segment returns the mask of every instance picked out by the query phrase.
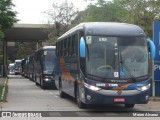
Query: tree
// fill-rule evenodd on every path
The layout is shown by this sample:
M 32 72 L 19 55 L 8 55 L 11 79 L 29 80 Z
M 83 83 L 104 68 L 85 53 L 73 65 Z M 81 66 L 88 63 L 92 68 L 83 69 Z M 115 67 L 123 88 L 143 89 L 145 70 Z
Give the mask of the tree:
M 146 34 L 151 38 L 152 38 L 152 25 L 154 20 L 160 20 L 160 1 L 158 0 L 114 0 L 110 1 L 102 0 L 97 0 L 97 2 L 89 5 L 85 12 L 86 12 L 86 17 L 81 21 L 90 22 L 123 22 L 128 23 L 135 24 L 143 28 Z
M 119 1 L 120 5 L 127 10 L 128 10 L 129 14 L 127 21 L 127 22 L 135 24 L 141 26 L 144 30 L 146 32 L 147 36 L 152 37 L 152 25 L 154 20 L 160 20 L 160 1 L 158 0 L 116 0 L 114 1 Z
M 0 3 L 0 21 L 1 31 L 11 28 L 15 22 L 17 22 L 16 16 L 16 12 L 14 11 L 12 11 L 12 7 L 15 5 L 12 4 L 12 0 L 1 0 Z
M 50 42 L 51 40 L 53 44 L 57 38 L 58 37 L 69 29 L 72 21 L 77 16 L 78 10 L 74 7 L 73 3 L 68 3 L 68 1 L 66 0 L 60 4 L 58 4 L 55 2 L 53 2 L 52 7 L 53 8 L 43 13 L 48 17 L 46 17 L 48 20 L 49 27 L 48 31 L 50 32 L 49 36 Z
M 2 47 L 2 41 L 4 37 L 4 31 L 12 27 L 15 22 L 17 22 L 16 16 L 16 12 L 11 10 L 13 9 L 11 8 L 15 5 L 13 5 L 11 0 L 0 0 L 0 44 Z M 2 48 L 0 51 L 0 64 L 2 64 L 2 59 L 3 57 L 2 52 Z
M 16 12 L 12 11 L 12 7 L 15 5 L 13 5 L 11 0 L 1 0 L 0 3 L 0 42 L 1 46 L 3 46 L 2 43 L 3 45 L 4 35 L 4 31 L 12 27 L 15 22 L 17 22 L 16 16 Z M 0 52 L 0 64 L 4 63 L 3 64 L 3 69 L 4 73 L 3 71 L 3 76 L 5 76 L 6 78 L 7 74 L 7 64 L 8 60 L 5 60 L 3 55 L 2 53 L 2 49 Z
M 17 58 L 22 59 L 29 55 L 31 55 L 36 49 L 36 44 L 38 43 L 34 42 L 17 42 L 16 46 L 17 50 L 16 48 L 17 53 L 16 51 L 17 54 L 16 55 Z M 31 47 L 28 47 L 29 46 Z
M 87 13 L 85 19 L 82 21 L 87 22 L 125 22 L 126 18 L 126 14 L 128 14 L 128 11 L 121 7 L 118 3 L 118 2 L 107 1 L 103 0 L 99 0 L 95 3 L 93 3 L 88 6 L 86 10 Z

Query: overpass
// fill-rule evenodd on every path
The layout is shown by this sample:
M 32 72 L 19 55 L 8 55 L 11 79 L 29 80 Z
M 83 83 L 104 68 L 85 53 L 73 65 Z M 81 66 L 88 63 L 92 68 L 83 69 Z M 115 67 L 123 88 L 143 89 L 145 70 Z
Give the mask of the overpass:
M 20 42 L 24 42 L 37 41 L 44 40 L 48 39 L 48 34 L 44 32 L 44 29 L 48 28 L 47 27 L 47 25 L 45 24 L 14 24 L 13 28 L 12 28 L 9 30 L 5 32 L 5 41 L 8 42 L 14 42 L 12 41 Z
M 7 31 L 5 31 L 4 35 L 5 35 L 3 43 L 3 68 L 2 72 L 3 70 L 3 75 L 4 77 L 7 76 L 7 43 L 10 42 L 36 42 L 43 41 L 48 39 L 48 33 L 43 31 L 48 28 L 47 25 L 48 24 L 14 24 L 14 26 L 10 29 Z

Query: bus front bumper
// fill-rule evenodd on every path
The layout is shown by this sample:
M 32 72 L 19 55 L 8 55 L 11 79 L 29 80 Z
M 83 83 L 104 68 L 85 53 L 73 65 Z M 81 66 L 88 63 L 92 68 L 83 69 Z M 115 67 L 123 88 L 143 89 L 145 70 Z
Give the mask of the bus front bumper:
M 144 104 L 148 103 L 149 99 L 149 90 L 144 91 L 132 90 L 124 90 L 120 91 L 116 90 L 107 90 L 93 91 L 89 89 L 85 88 L 85 98 L 84 96 L 85 100 L 83 102 L 87 104 Z
M 44 77 L 43 80 L 43 86 L 46 87 L 54 87 L 55 85 L 55 80 L 51 77 Z

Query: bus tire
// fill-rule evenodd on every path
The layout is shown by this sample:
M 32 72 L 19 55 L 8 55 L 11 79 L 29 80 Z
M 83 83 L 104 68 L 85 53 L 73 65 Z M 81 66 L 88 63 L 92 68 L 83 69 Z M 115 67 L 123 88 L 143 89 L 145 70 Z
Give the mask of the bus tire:
M 38 87 L 37 78 L 35 74 L 35 82 Z
M 35 84 L 38 86 L 38 85 L 37 81 Z
M 39 85 L 37 81 L 37 77 L 35 82 L 38 87 Z
M 76 96 L 76 100 L 79 108 L 82 109 L 86 108 L 86 104 L 82 103 L 80 100 L 79 89 L 77 85 Z
M 125 108 L 133 108 L 135 104 L 125 104 Z
M 60 98 L 66 98 L 67 96 L 67 94 L 62 91 L 62 84 L 60 79 L 59 82 L 59 92 Z

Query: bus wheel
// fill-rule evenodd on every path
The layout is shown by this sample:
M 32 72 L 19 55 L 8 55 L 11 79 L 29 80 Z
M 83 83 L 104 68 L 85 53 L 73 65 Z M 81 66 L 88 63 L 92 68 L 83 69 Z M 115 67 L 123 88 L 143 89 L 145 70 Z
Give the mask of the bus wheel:
M 35 74 L 35 82 L 38 87 L 37 78 Z
M 135 104 L 125 104 L 125 107 L 128 108 L 133 108 Z
M 76 97 L 77 103 L 79 108 L 82 109 L 86 108 L 86 104 L 82 103 L 80 100 L 80 98 L 78 86 L 77 87 L 76 93 Z

